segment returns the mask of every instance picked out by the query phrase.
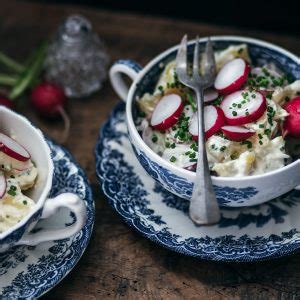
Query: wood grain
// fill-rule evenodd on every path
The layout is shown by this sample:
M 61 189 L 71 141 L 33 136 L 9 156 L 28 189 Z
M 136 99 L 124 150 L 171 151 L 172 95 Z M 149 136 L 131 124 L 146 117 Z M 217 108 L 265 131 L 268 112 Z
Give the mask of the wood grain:
M 220 263 L 205 261 L 179 255 L 157 246 L 130 229 L 126 226 L 108 204 L 100 189 L 95 176 L 95 166 L 93 152 L 99 129 L 118 100 L 107 81 L 102 90 L 88 99 L 72 100 L 70 104 L 70 115 L 72 119 L 72 127 L 66 146 L 73 154 L 87 173 L 93 189 L 96 206 L 96 221 L 92 238 L 86 252 L 74 270 L 54 289 L 46 295 L 45 299 L 216 299 L 295 299 L 300 297 L 300 254 L 274 261 L 248 264 Z M 43 5 L 34 3 L 11 0 L 1 1 L 0 22 L 1 49 L 19 59 L 25 57 L 43 39 L 53 33 L 62 19 L 72 13 L 80 13 L 91 19 L 95 30 L 105 41 L 112 61 L 121 58 L 129 58 L 145 64 L 153 57 L 163 50 L 177 43 L 184 33 L 188 33 L 191 37 L 197 34 L 201 36 L 226 34 L 245 35 L 263 39 L 280 45 L 298 54 L 300 49 L 300 39 L 294 36 L 278 35 L 266 32 L 243 31 L 237 28 L 221 27 L 176 20 L 146 17 L 139 15 L 115 13 L 67 5 Z M 62 125 L 61 121 L 47 122 L 38 118 L 26 105 L 20 110 L 50 136 L 59 141 Z

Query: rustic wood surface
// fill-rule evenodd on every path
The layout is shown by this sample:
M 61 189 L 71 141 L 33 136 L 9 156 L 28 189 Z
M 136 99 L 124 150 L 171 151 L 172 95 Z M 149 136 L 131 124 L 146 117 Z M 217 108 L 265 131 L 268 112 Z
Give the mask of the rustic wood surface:
M 44 299 L 109 299 L 114 298 L 143 299 L 224 299 L 228 298 L 241 299 L 295 299 L 300 297 L 300 254 L 273 261 L 248 264 L 221 263 L 199 260 L 179 255 L 155 245 L 126 226 L 115 212 L 108 204 L 98 185 L 95 174 L 95 165 L 93 152 L 99 129 L 118 100 L 107 81 L 102 90 L 91 98 L 72 102 L 70 106 L 70 113 L 72 120 L 72 127 L 66 146 L 73 154 L 87 173 L 93 189 L 96 208 L 96 220 L 93 234 L 89 245 L 81 260 L 68 276 L 54 289 L 46 295 Z M 44 5 L 36 3 L 11 0 L 0 2 L 0 34 L 1 40 L 0 49 L 20 59 L 26 57 L 39 42 L 53 33 L 62 19 L 72 13 L 80 13 L 91 19 L 95 30 L 105 40 L 112 61 L 121 58 L 130 58 L 144 64 L 161 51 L 177 43 L 184 33 L 188 33 L 191 37 L 197 34 L 201 36 L 226 34 L 245 35 L 263 39 L 273 42 L 299 54 L 300 48 L 300 39 L 294 36 L 273 34 L 266 32 L 252 32 L 236 28 L 221 27 L 212 25 L 129 14 L 122 14 L 67 5 Z M 50 136 L 59 141 L 62 127 L 62 122 L 47 122 L 39 118 L 25 106 L 20 110 Z

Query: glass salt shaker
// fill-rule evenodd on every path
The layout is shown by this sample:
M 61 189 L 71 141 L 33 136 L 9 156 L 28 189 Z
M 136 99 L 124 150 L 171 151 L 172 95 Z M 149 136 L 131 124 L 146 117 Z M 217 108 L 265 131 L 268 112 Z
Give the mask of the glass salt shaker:
M 85 17 L 78 15 L 70 15 L 60 27 L 51 44 L 49 45 L 45 62 L 46 76 L 47 80 L 60 84 L 64 89 L 67 96 L 75 98 L 83 97 L 87 96 L 101 88 L 102 83 L 106 76 L 106 69 L 109 59 L 103 44 L 97 35 L 93 33 L 91 24 Z

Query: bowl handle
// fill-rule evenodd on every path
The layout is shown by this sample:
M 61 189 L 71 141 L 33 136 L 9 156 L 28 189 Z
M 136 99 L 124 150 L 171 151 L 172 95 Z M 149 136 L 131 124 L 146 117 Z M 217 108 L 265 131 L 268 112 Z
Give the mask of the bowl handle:
M 118 60 L 110 69 L 109 73 L 110 81 L 115 91 L 122 100 L 126 102 L 128 93 L 128 87 L 122 76 L 122 75 L 126 75 L 127 76 L 133 81 L 135 80 L 138 74 L 142 69 L 142 67 L 137 63 L 131 60 Z
M 44 205 L 43 211 L 41 219 L 46 219 L 57 212 L 59 208 L 64 207 L 70 209 L 74 213 L 76 217 L 76 221 L 71 225 L 67 227 L 59 229 L 47 230 L 42 230 L 36 233 L 29 233 L 25 235 L 18 241 L 16 245 L 31 245 L 33 246 L 43 242 L 63 239 L 69 237 L 75 234 L 81 230 L 84 225 L 86 221 L 87 215 L 87 211 L 86 206 L 83 200 L 79 198 L 76 194 L 68 193 L 63 193 L 54 198 L 47 199 Z

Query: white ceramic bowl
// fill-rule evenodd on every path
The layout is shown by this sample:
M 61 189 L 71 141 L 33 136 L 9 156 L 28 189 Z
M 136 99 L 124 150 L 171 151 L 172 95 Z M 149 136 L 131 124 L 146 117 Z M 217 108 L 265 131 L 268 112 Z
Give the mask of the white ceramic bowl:
M 164 187 L 171 192 L 185 199 L 189 199 L 192 193 L 193 183 L 195 179 L 195 173 L 178 167 L 167 161 L 152 151 L 143 141 L 136 128 L 134 121 L 136 110 L 135 103 L 135 99 L 144 93 L 152 90 L 156 83 L 164 65 L 175 58 L 178 47 L 178 45 L 167 50 L 152 60 L 143 68 L 133 61 L 127 60 L 121 60 L 116 62 L 110 70 L 110 78 L 112 85 L 117 93 L 126 103 L 126 115 L 129 137 L 137 158 L 148 173 Z M 248 176 L 240 178 L 211 176 L 219 204 L 222 206 L 249 206 L 259 204 L 275 198 L 293 189 L 300 184 L 300 160 L 297 160 L 282 168 L 262 175 Z M 300 79 L 300 73 L 299 58 L 295 55 L 282 48 L 266 42 L 250 38 L 233 36 L 217 36 L 212 38 L 215 48 L 220 49 L 224 49 L 230 45 L 245 43 L 248 45 L 251 58 L 255 63 L 262 64 L 268 62 L 272 62 L 277 65 L 293 79 Z M 129 91 L 121 75 L 128 75 L 133 81 Z M 189 43 L 189 52 L 192 52 L 194 41 Z M 200 45 L 203 47 L 207 39 L 204 38 L 200 40 Z
M 35 245 L 42 242 L 63 239 L 68 237 L 80 231 L 85 223 L 86 217 L 86 207 L 83 201 L 76 195 L 69 193 L 65 193 L 51 199 L 47 198 L 51 188 L 54 168 L 49 147 L 41 131 L 37 129 L 24 117 L 0 105 L 0 131 L 8 135 L 13 134 L 18 142 L 28 150 L 31 155 L 31 159 L 35 164 L 38 170 L 38 177 L 35 185 L 28 196 L 32 198 L 36 203 L 35 207 L 30 214 L 29 214 L 17 224 L 6 231 L 0 234 L 0 252 L 6 250 L 12 246 L 25 244 L 28 245 Z M 76 215 L 76 222 L 72 225 L 66 228 L 47 231 L 40 231 L 34 234 L 30 232 L 36 224 L 39 219 L 47 218 L 56 212 L 61 207 L 65 207 L 71 210 Z

